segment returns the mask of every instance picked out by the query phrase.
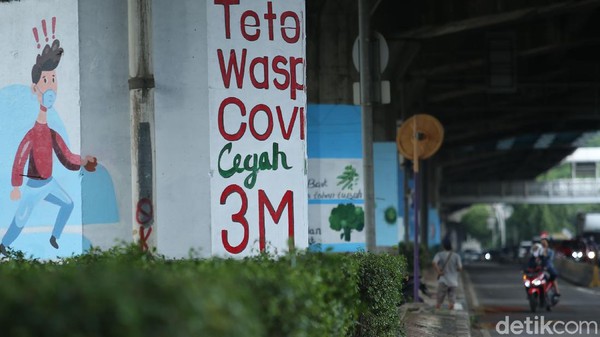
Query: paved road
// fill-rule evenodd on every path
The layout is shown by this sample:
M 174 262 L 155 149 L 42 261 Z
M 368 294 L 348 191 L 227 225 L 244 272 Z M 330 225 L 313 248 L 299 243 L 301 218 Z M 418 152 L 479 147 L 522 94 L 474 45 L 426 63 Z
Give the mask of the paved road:
M 466 266 L 466 278 L 471 281 L 466 283 L 465 291 L 469 293 L 474 300 L 471 305 L 476 325 L 481 329 L 483 337 L 490 336 L 542 336 L 555 335 L 567 329 L 563 336 L 600 336 L 600 288 L 590 289 L 575 286 L 564 280 L 560 280 L 561 302 L 550 312 L 542 311 L 534 314 L 530 312 L 521 277 L 520 266 L 504 264 L 486 263 L 481 262 Z M 527 334 L 527 325 L 530 332 L 535 332 L 535 326 L 539 327 L 538 334 L 532 333 Z M 508 325 L 513 323 L 515 328 L 512 334 Z M 546 324 L 546 329 L 542 331 L 542 324 L 550 321 L 550 325 Z M 592 334 L 587 334 L 587 325 L 588 323 Z M 502 322 L 499 326 L 500 330 L 496 330 L 498 322 Z M 524 325 L 519 330 L 519 321 Z

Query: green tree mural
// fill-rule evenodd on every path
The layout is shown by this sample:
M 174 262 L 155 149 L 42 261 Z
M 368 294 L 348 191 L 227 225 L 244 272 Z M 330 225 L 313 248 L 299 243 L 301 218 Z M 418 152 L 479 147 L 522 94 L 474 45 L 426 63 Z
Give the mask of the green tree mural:
M 364 212 L 362 207 L 358 207 L 353 204 L 349 203 L 347 204 L 340 204 L 334 208 L 332 210 L 329 217 L 330 228 L 336 231 L 341 231 L 340 237 L 346 241 L 351 241 L 351 230 L 362 231 L 364 227 Z
M 344 171 L 341 175 L 337 176 L 338 181 L 337 186 L 342 186 L 342 190 L 344 190 L 348 189 L 352 190 L 354 186 L 358 183 L 358 180 L 359 176 L 356 169 L 351 165 L 347 165 L 344 170 Z

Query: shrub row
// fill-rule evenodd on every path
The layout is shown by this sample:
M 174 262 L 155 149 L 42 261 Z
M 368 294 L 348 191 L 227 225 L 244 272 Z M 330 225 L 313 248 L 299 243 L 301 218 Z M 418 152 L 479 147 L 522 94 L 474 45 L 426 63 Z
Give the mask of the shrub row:
M 276 258 L 265 255 L 239 260 L 214 258 L 202 259 L 170 260 L 139 252 L 137 246 L 116 248 L 105 252 L 94 250 L 87 254 L 59 261 L 44 263 L 14 255 L 0 263 L 0 326 L 4 335 L 15 337 L 44 336 L 102 337 L 121 336 L 133 337 L 170 336 L 252 337 L 257 336 L 289 337 L 348 336 L 397 336 L 399 327 L 397 305 L 401 299 L 400 287 L 406 268 L 404 259 L 396 256 L 361 253 L 351 254 L 298 253 Z

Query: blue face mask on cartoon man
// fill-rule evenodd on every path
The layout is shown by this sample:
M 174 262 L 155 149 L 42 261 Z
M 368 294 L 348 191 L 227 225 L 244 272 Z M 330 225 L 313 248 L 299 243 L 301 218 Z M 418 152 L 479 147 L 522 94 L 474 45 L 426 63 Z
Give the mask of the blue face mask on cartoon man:
M 55 91 L 51 89 L 48 89 L 43 93 L 42 98 L 42 105 L 48 109 L 52 107 L 56 100 L 57 95 Z
M 48 109 L 52 107 L 56 100 L 57 95 L 55 91 L 51 89 L 48 89 L 43 93 L 42 98 L 42 105 Z

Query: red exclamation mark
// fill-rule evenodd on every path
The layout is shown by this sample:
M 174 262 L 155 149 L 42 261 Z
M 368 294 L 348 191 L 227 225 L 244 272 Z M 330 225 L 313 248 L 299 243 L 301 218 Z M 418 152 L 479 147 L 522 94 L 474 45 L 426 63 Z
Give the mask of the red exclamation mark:
M 47 31 L 46 20 L 44 20 L 46 19 L 42 20 L 42 29 L 45 37 L 45 41 L 48 42 L 49 40 L 47 33 Z
M 38 50 L 41 46 L 39 42 L 39 39 L 37 27 L 36 29 L 34 26 L 33 31 L 34 37 L 37 44 L 37 45 Z
M 55 37 L 56 23 L 56 17 L 52 17 L 52 38 L 54 41 Z

